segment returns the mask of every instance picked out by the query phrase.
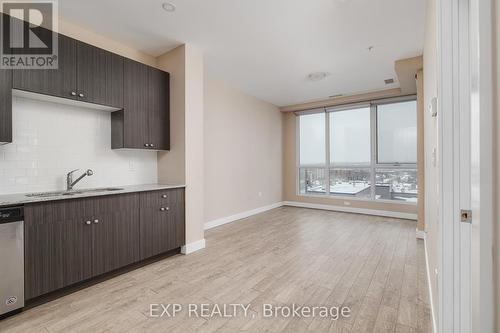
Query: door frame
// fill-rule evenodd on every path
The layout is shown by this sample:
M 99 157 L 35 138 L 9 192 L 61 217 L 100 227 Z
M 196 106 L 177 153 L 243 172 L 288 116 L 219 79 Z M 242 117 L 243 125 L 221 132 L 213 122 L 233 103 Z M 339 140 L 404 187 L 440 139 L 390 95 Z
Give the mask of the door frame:
M 437 331 L 441 333 L 454 332 L 493 332 L 493 269 L 492 244 L 493 192 L 492 183 L 493 175 L 492 86 L 492 23 L 491 0 L 437 0 L 438 103 L 439 219 L 438 292 L 439 302 Z M 460 221 L 460 209 L 472 210 L 472 224 L 468 226 Z

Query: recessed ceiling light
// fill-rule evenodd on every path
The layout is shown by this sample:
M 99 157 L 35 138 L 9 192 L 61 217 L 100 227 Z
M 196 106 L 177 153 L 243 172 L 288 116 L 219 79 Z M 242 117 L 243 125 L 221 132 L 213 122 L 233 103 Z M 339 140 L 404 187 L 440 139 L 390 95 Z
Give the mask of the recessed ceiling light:
M 308 80 L 314 82 L 322 80 L 331 75 L 330 73 L 326 72 L 313 72 L 307 76 Z
M 172 3 L 168 2 L 166 2 L 162 4 L 162 7 L 165 11 L 170 12 L 174 12 L 176 10 L 176 6 Z

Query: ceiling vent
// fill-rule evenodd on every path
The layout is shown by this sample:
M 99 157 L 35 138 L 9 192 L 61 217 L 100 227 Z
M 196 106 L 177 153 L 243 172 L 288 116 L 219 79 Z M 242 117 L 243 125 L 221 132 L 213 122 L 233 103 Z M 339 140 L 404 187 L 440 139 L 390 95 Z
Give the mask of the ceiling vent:
M 337 94 L 329 96 L 329 98 L 338 98 L 343 96 L 343 94 Z
M 330 73 L 326 72 L 314 72 L 310 74 L 307 77 L 308 80 L 314 82 L 320 81 L 331 75 Z
M 384 81 L 386 85 L 391 84 L 395 83 L 394 82 L 394 79 L 390 78 L 391 79 L 385 79 Z

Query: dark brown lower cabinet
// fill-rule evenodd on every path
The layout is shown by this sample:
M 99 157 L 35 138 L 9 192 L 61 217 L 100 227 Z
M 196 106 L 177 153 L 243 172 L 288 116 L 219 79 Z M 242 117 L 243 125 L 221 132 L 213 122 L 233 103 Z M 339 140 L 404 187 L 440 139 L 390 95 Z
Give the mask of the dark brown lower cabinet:
M 25 299 L 31 299 L 92 277 L 92 227 L 85 222 L 91 220 L 93 215 L 93 201 L 88 199 L 31 204 L 25 206 Z
M 184 245 L 185 236 L 184 209 L 184 189 L 177 189 L 173 190 L 149 192 L 140 193 L 141 228 L 141 243 L 141 259 L 143 259 L 160 254 Z
M 184 188 L 171 190 L 125 194 L 30 204 L 25 205 L 25 293 L 28 300 L 115 270 L 147 258 L 178 248 L 184 244 Z
M 93 276 L 97 276 L 131 264 L 139 260 L 139 194 L 133 194 L 102 197 L 98 199 L 94 199 L 94 217 L 92 229 L 92 250 Z

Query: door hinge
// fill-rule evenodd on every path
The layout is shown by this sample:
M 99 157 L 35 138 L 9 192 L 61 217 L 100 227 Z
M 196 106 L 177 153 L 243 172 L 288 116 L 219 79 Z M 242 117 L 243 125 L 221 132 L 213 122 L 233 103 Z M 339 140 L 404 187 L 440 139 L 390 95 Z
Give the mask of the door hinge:
M 462 209 L 460 212 L 461 218 L 461 222 L 468 223 L 472 223 L 472 211 L 470 210 L 466 210 Z

